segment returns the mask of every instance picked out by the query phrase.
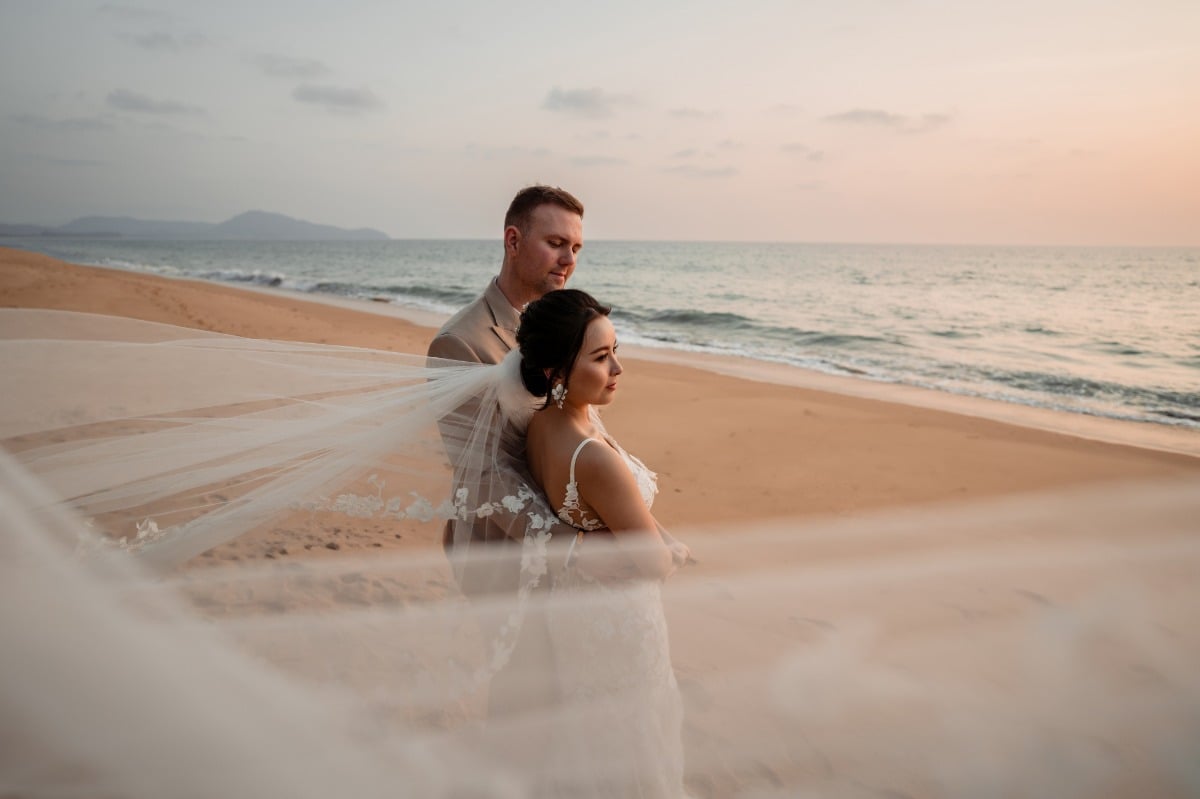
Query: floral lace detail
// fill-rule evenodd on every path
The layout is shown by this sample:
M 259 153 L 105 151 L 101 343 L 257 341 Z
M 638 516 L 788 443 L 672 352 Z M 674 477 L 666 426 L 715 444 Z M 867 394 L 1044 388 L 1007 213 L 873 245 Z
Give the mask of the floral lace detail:
M 564 500 L 557 512 L 559 518 L 565 523 L 577 529 L 587 532 L 603 529 L 605 525 L 603 521 L 581 503 L 578 490 L 578 483 L 575 478 L 575 466 L 578 455 L 585 445 L 592 440 L 600 443 L 600 439 L 585 438 L 578 446 L 571 459 L 569 481 L 566 486 Z M 606 437 L 605 441 L 619 453 L 635 477 L 641 497 L 648 508 L 652 506 L 655 497 L 658 491 L 656 474 L 637 458 L 624 450 L 613 440 Z
M 557 512 L 560 519 L 567 524 L 585 531 L 592 531 L 601 529 L 605 526 L 603 521 L 596 517 L 589 518 L 580 503 L 577 482 L 573 480 L 566 485 L 566 494 L 562 505 Z
M 527 485 L 520 485 L 515 494 L 505 496 L 498 500 L 472 506 L 469 501 L 469 488 L 459 487 L 452 497 L 435 506 L 430 500 L 416 492 L 384 498 L 385 482 L 372 474 L 367 481 L 377 489 L 374 494 L 343 493 L 333 498 L 321 497 L 314 501 L 292 504 L 292 510 L 331 511 L 359 518 L 379 518 L 411 519 L 422 522 L 455 519 L 466 520 L 472 517 L 483 518 L 502 510 L 515 514 L 523 510 L 535 494 Z
M 134 553 L 139 552 L 148 546 L 166 537 L 172 532 L 172 528 L 160 529 L 156 521 L 150 517 L 135 523 L 135 533 L 134 537 L 122 536 L 119 540 L 94 533 L 95 523 L 93 518 L 84 519 L 84 528 L 78 532 L 74 553 L 79 557 L 85 557 L 107 550 L 118 549 Z

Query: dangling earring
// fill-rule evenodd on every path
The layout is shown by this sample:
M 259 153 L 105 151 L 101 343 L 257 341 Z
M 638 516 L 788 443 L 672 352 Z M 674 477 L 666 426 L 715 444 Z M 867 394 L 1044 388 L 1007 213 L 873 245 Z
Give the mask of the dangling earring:
M 564 383 L 559 383 L 555 384 L 550 393 L 551 398 L 559 409 L 563 408 L 565 398 L 567 394 L 567 389 Z

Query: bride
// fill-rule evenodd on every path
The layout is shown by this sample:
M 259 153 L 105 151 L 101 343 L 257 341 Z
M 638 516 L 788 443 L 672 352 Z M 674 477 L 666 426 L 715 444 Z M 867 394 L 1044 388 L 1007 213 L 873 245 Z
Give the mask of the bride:
M 666 625 L 660 595 L 660 583 L 691 557 L 687 547 L 673 539 L 651 515 L 657 477 L 641 461 L 624 451 L 601 425 L 594 408 L 613 402 L 622 370 L 609 310 L 585 292 L 569 289 L 552 292 L 526 307 L 518 333 L 522 381 L 532 395 L 547 398 L 528 423 L 525 447 L 529 470 L 561 521 L 577 530 L 563 569 L 552 583 L 546 619 L 561 695 L 566 702 L 591 705 L 583 715 L 587 729 L 555 738 L 561 746 L 574 745 L 575 751 L 558 754 L 579 765 L 571 773 L 571 785 L 555 787 L 563 796 L 682 796 L 681 702 L 671 665 Z M 605 601 L 581 603 L 563 601 L 573 592 L 601 592 Z M 622 764 L 620 781 L 611 777 L 613 762 Z M 601 764 L 591 775 L 589 764 Z

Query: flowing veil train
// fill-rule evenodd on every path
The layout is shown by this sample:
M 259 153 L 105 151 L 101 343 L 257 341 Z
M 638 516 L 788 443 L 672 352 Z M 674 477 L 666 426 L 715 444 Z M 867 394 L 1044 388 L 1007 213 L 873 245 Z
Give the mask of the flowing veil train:
M 441 367 L 394 353 L 241 339 L 126 320 L 56 312 L 0 311 L 0 530 L 0 794 L 23 796 L 528 796 L 543 784 L 622 775 L 620 756 L 588 756 L 586 741 L 548 757 L 540 742 L 587 728 L 598 703 L 560 702 L 509 717 L 484 719 L 488 676 L 504 656 L 504 642 L 481 639 L 480 612 L 518 627 L 527 609 L 570 602 L 573 614 L 604 610 L 612 600 L 602 591 L 553 596 L 537 588 L 561 567 L 550 515 L 491 431 L 519 423 L 529 398 L 502 394 L 504 368 Z M 1119 486 L 840 521 L 759 523 L 748 529 L 693 531 L 686 536 L 702 566 L 679 573 L 662 587 L 675 669 L 684 698 L 686 784 L 696 796 L 1194 795 L 1200 788 L 1200 628 L 1195 620 L 1200 601 L 1200 496 L 1193 482 Z M 468 602 L 454 588 L 453 568 L 441 552 L 414 548 L 249 560 L 196 557 L 242 536 L 268 542 L 283 528 L 295 539 L 357 525 L 387 538 L 452 520 L 463 530 L 487 514 L 509 514 L 528 544 L 515 554 L 527 590 Z M 480 455 L 454 479 L 445 452 L 462 444 Z

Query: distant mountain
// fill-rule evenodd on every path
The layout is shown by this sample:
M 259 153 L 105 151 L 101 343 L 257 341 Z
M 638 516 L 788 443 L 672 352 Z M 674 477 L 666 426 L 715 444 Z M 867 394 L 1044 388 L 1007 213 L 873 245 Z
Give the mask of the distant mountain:
M 348 229 L 302 221 L 279 214 L 261 211 L 249 211 L 238 215 L 216 226 L 220 238 L 227 239 L 308 240 L 333 239 L 384 240 L 390 238 L 380 231 L 368 228 Z
M 259 211 L 248 211 L 219 224 L 178 221 L 144 220 L 127 217 L 110 217 L 92 216 L 79 218 L 59 227 L 46 227 L 27 225 L 0 225 L 0 236 L 96 236 L 141 239 L 172 240 L 285 240 L 293 241 L 336 240 L 388 240 L 388 235 L 366 227 L 352 230 L 295 219 L 281 214 Z

